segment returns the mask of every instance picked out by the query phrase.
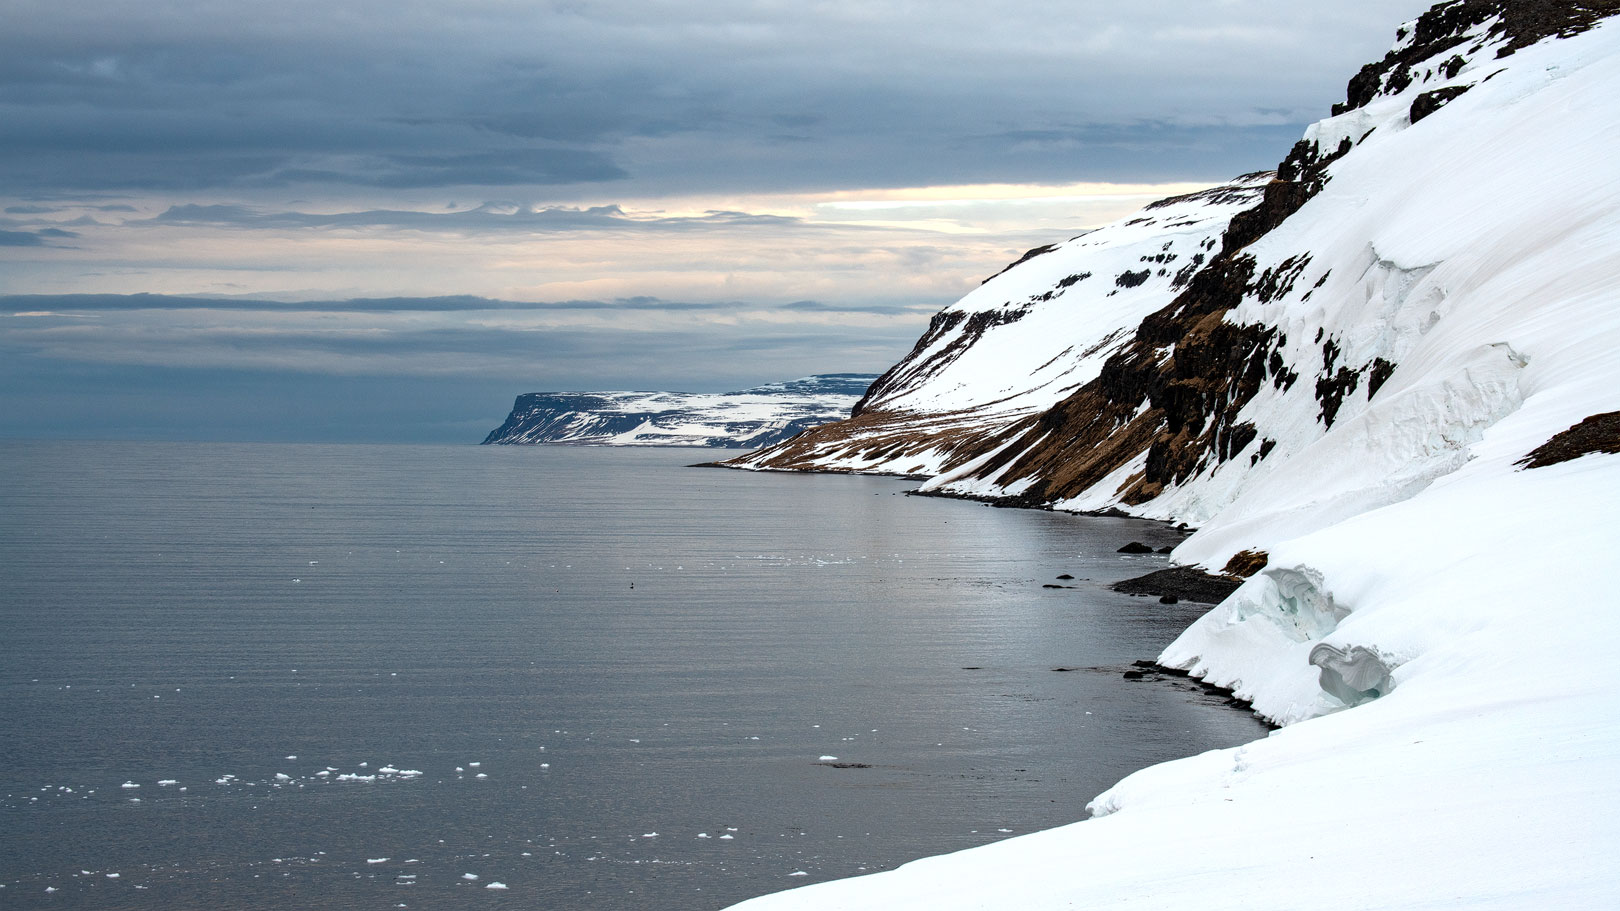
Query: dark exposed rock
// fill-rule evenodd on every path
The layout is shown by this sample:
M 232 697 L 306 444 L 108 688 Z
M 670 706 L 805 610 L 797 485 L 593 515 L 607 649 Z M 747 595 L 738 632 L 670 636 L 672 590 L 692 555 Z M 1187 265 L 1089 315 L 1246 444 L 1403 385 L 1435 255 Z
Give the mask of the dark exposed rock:
M 1224 575 L 1242 578 L 1248 578 L 1265 568 L 1269 560 L 1269 555 L 1266 551 L 1252 550 L 1244 550 L 1233 555 L 1222 569 Z
M 1192 567 L 1173 567 L 1117 583 L 1112 586 L 1113 590 L 1129 595 L 1173 596 L 1183 600 L 1212 604 L 1221 602 L 1240 586 L 1243 580 L 1231 577 L 1206 573 Z
M 1587 30 L 1605 17 L 1620 13 L 1620 0 L 1456 0 L 1434 6 L 1416 21 L 1412 40 L 1399 50 L 1392 50 L 1379 62 L 1366 64 L 1348 83 L 1346 103 L 1333 105 L 1334 115 L 1365 106 L 1383 91 L 1398 92 L 1414 80 L 1414 66 L 1462 45 L 1470 29 L 1496 19 L 1487 34 L 1490 40 L 1507 39 L 1496 55 L 1500 58 L 1553 35 L 1567 37 Z M 1441 69 L 1453 78 L 1465 61 L 1456 54 Z
M 1409 110 L 1409 121 L 1414 124 L 1420 121 L 1469 90 L 1471 85 L 1445 87 L 1420 94 L 1413 101 Z
M 874 767 L 870 764 L 858 762 L 836 761 L 822 761 L 815 764 L 831 768 L 840 769 L 868 769 Z
M 1075 577 L 1070 574 L 1064 573 L 1066 574 L 1061 574 L 1056 577 L 1059 580 L 1073 580 Z
M 1231 688 L 1209 683 L 1195 678 L 1186 670 L 1164 666 L 1149 660 L 1136 660 L 1122 675 L 1124 679 L 1164 684 L 1179 689 L 1199 693 L 1205 696 L 1221 700 L 1234 707 L 1253 711 L 1252 703 L 1238 696 Z M 1257 714 L 1257 718 L 1269 728 L 1275 730 L 1279 726 Z
M 1370 400 L 1388 379 L 1395 369 L 1396 365 L 1380 357 L 1374 359 L 1369 368 L 1368 385 L 1368 396 Z
M 1312 259 L 1308 254 L 1288 257 L 1280 263 L 1264 272 L 1256 282 L 1252 290 L 1261 303 L 1268 303 L 1291 292 L 1294 284 Z
M 1336 373 L 1319 377 L 1316 386 L 1316 397 L 1321 406 L 1320 417 L 1325 427 L 1331 427 L 1345 397 L 1353 393 L 1358 386 L 1360 374 L 1346 367 L 1340 367 Z
M 1158 548 L 1155 552 L 1156 554 L 1165 555 L 1172 553 L 1174 549 L 1173 547 L 1168 545 Z
M 1124 554 L 1150 554 L 1154 552 L 1151 546 L 1138 542 L 1133 541 L 1118 548 L 1117 552 Z
M 1133 288 L 1145 283 L 1151 273 L 1150 270 L 1145 269 L 1138 272 L 1125 271 L 1116 277 L 1115 282 L 1116 286 L 1120 288 Z
M 1620 453 L 1620 411 L 1592 415 L 1568 429 L 1557 434 L 1516 463 L 1524 468 L 1540 468 L 1571 460 L 1591 453 Z
M 1160 596 L 1159 602 L 1163 604 L 1175 604 L 1179 603 L 1179 598 L 1173 595 L 1167 595 L 1169 594 Z

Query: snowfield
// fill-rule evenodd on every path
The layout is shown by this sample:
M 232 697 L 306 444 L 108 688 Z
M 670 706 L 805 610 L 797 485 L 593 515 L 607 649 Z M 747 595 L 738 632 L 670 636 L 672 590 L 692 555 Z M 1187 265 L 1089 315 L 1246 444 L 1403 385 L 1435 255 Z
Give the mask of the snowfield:
M 1252 287 L 1223 320 L 1265 329 L 1274 367 L 1235 417 L 1253 436 L 1133 503 L 1120 495 L 1146 469 L 1147 452 L 1052 505 L 1072 510 L 1112 507 L 1201 527 L 1172 557 L 1217 570 L 1241 550 L 1268 553 L 1267 566 L 1179 637 L 1158 660 L 1234 690 L 1283 728 L 1262 741 L 1144 769 L 1091 802 L 1092 820 L 870 875 L 767 896 L 736 906 L 747 911 L 1122 908 L 1273 909 L 1620 908 L 1620 671 L 1607 655 L 1620 650 L 1620 437 L 1558 463 L 1526 468 L 1527 455 L 1586 418 L 1620 410 L 1620 21 L 1496 54 L 1511 39 L 1490 20 L 1466 25 L 1456 44 L 1410 67 L 1411 82 L 1386 78 L 1368 100 L 1312 127 L 1305 137 L 1321 155 L 1348 145 L 1320 192 L 1248 248 L 1257 275 L 1293 275 L 1263 292 Z M 1051 444 L 1033 432 L 1000 438 L 998 450 L 954 466 L 924 486 L 978 497 L 1015 494 L 1031 485 L 996 455 Z M 1412 122 L 1419 96 L 1450 99 Z M 1543 3 L 1549 9 L 1613 8 L 1614 4 Z M 1395 50 L 1411 47 L 1417 23 L 1406 24 Z

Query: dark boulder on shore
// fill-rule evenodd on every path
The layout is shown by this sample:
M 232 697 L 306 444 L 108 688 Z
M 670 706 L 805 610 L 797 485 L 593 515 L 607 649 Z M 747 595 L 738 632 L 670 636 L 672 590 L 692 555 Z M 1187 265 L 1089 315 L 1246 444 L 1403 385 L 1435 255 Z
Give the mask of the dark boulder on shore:
M 1154 553 L 1154 549 L 1150 546 L 1142 543 L 1133 541 L 1119 548 L 1117 552 L 1125 554 L 1150 554 Z
M 1229 576 L 1206 573 L 1193 567 L 1173 567 L 1117 583 L 1112 586 L 1113 590 L 1126 594 L 1168 597 L 1200 603 L 1216 604 L 1223 600 L 1239 587 L 1243 580 Z

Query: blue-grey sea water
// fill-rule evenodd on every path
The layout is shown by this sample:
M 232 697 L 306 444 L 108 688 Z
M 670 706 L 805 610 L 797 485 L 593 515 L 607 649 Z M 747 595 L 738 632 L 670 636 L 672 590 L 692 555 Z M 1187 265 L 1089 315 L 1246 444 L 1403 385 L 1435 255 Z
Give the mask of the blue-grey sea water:
M 1134 520 L 1080 517 L 902 495 L 913 485 L 900 479 L 748 473 L 685 467 L 706 453 L 688 450 L 0 441 L 0 907 L 120 909 L 624 908 L 715 909 L 753 895 L 864 872 L 1081 819 L 1088 799 L 1127 773 L 1157 761 L 1251 740 L 1265 730 L 1244 712 L 1165 685 L 1122 680 L 1121 665 L 1155 655 L 1201 608 L 1112 594 L 1104 584 L 1161 567 L 1165 558 L 1117 555 L 1122 542 L 1173 543 L 1173 529 Z M 1066 572 L 1074 589 L 1042 588 Z

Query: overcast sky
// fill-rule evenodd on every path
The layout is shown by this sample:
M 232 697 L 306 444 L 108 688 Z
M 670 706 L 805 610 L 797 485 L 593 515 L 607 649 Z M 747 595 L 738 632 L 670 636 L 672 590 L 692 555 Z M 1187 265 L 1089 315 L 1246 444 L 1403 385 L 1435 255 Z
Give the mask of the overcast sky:
M 0 436 L 477 441 L 523 391 L 614 388 L 730 389 L 816 372 L 881 371 L 908 349 L 932 314 L 1026 249 L 1120 217 L 1150 200 L 1274 166 L 1308 123 L 1325 115 L 1357 67 L 1384 54 L 1398 24 L 1428 7 L 1422 0 L 1165 0 L 1161 2 L 821 2 L 513 0 L 0 0 Z

